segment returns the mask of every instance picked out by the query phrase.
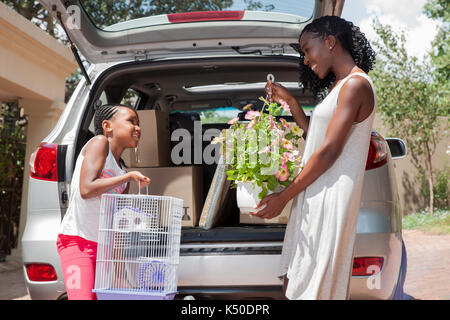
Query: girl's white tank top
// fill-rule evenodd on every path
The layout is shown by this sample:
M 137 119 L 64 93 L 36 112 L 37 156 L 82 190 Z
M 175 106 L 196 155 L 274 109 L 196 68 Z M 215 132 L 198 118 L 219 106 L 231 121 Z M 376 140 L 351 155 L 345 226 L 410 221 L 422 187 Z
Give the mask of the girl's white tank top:
M 83 152 L 86 146 L 92 139 L 85 144 L 80 152 L 76 164 L 70 188 L 69 206 L 60 226 L 60 233 L 66 235 L 72 235 L 81 237 L 87 240 L 97 242 L 101 199 L 101 195 L 87 199 L 82 199 L 80 192 L 80 177 L 81 167 L 84 159 Z M 116 161 L 112 153 L 110 147 L 100 178 L 107 178 L 120 175 L 125 174 L 126 170 L 122 169 Z M 119 194 L 124 192 L 127 186 L 127 182 L 107 192 L 108 193 Z

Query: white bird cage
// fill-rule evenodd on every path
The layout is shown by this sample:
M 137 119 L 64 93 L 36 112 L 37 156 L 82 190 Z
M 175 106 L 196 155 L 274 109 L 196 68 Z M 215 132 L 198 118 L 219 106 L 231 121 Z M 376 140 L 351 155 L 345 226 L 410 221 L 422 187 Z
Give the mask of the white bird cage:
M 95 292 L 99 300 L 112 299 L 116 300 L 123 299 L 129 300 L 138 299 L 172 299 L 177 291 L 179 257 L 183 200 L 167 196 L 102 194 L 99 230 L 95 284 Z

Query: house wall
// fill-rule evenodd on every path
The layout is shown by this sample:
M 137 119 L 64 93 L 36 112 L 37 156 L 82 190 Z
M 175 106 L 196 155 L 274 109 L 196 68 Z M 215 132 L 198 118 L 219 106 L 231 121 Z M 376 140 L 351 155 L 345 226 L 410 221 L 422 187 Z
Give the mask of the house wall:
M 420 184 L 416 179 L 416 177 L 419 173 L 415 165 L 414 166 L 415 160 L 408 149 L 406 158 L 394 160 L 394 164 L 397 182 L 403 214 L 404 215 L 410 214 L 414 212 L 418 212 L 428 207 L 428 201 L 421 193 L 421 188 Z M 449 157 L 450 153 L 450 147 L 449 138 L 444 136 L 445 133 L 448 129 L 448 117 L 440 117 L 440 125 L 442 129 L 441 141 L 436 145 L 436 150 L 432 158 L 433 169 L 440 170 L 450 165 Z M 374 123 L 373 128 L 384 137 L 392 137 L 389 133 L 389 128 L 382 123 L 381 118 L 377 113 Z M 396 137 L 402 139 L 406 144 L 406 139 L 403 137 Z
M 18 101 L 20 107 L 24 108 L 24 114 L 28 116 L 25 170 L 23 183 L 19 234 L 21 238 L 26 221 L 29 174 L 30 170 L 28 162 L 31 154 L 39 144 L 50 132 L 56 123 L 65 106 L 64 102 L 66 77 L 70 76 L 76 69 L 77 65 L 70 49 L 63 45 L 31 22 L 17 13 L 6 5 L 0 2 L 0 102 Z

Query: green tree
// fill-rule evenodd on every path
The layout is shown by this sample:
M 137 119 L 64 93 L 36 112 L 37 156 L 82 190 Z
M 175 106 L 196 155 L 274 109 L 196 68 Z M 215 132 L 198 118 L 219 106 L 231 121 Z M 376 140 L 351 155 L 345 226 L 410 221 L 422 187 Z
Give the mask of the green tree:
M 432 214 L 434 210 L 434 169 L 432 163 L 432 157 L 439 141 L 445 137 L 439 119 L 443 116 L 448 118 L 449 110 L 448 101 L 450 101 L 448 86 L 437 80 L 439 71 L 425 59 L 422 63 L 415 57 L 408 54 L 405 48 L 406 37 L 404 33 L 395 33 L 391 26 L 382 24 L 376 19 L 372 25 L 380 39 L 374 43 L 377 50 L 377 62 L 371 74 L 374 79 L 377 90 L 378 100 L 378 110 L 384 123 L 388 125 L 392 134 L 405 139 L 418 171 L 423 174 L 428 184 L 429 191 L 429 208 Z
M 27 19 L 34 22 L 38 26 L 51 35 L 58 38 L 59 36 L 55 27 L 55 23 L 53 18 L 49 15 L 47 10 L 37 1 L 33 0 L 0 0 L 4 3 L 9 6 Z
M 450 78 L 450 6 L 450 2 L 447 0 L 428 0 L 424 7 L 424 11 L 427 16 L 432 19 L 436 19 L 440 21 L 441 25 L 436 36 L 432 43 L 432 49 L 430 53 L 432 64 L 436 67 L 438 79 L 440 81 L 446 81 L 447 86 Z
M 21 114 L 18 104 L 12 102 L 10 103 L 1 103 L 0 108 L 0 206 L 0 255 L 5 254 L 10 254 L 9 249 L 16 246 L 17 242 L 20 213 L 20 204 L 25 156 L 25 126 L 27 122 Z
M 275 8 L 276 7 L 272 4 L 267 5 L 263 5 L 260 1 L 246 0 L 244 0 L 244 2 L 246 6 L 246 10 L 252 10 L 273 11 Z

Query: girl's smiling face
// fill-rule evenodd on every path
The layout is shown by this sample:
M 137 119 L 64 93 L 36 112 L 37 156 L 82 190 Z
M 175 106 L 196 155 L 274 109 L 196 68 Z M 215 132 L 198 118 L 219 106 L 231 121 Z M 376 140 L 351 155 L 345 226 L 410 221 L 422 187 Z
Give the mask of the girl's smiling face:
M 112 134 L 111 136 L 116 139 L 119 144 L 125 148 L 133 148 L 137 147 L 141 134 L 141 130 L 139 126 L 139 119 L 136 112 L 130 108 L 122 107 L 117 107 L 118 111 L 114 115 L 109 121 Z
M 331 51 L 334 45 L 333 46 L 331 35 L 325 39 L 321 36 L 316 35 L 310 32 L 305 32 L 301 37 L 299 43 L 301 49 L 305 56 L 304 60 L 304 64 L 308 66 L 320 79 L 324 79 L 327 76 L 331 69 Z

